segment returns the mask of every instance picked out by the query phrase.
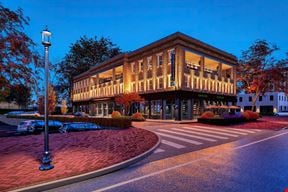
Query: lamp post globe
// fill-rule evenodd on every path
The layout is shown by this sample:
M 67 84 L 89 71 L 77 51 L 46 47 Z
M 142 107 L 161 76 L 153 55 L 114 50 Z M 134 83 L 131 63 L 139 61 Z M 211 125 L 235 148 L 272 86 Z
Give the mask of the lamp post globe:
M 51 33 L 46 26 L 46 29 L 42 31 L 42 43 L 44 47 L 45 53 L 44 51 L 45 59 L 45 98 L 44 102 L 45 114 L 45 122 L 44 141 L 44 151 L 40 167 L 39 166 L 39 170 L 43 171 L 52 169 L 55 167 L 51 164 L 52 162 L 51 155 L 49 151 L 49 135 L 48 116 L 48 90 L 49 66 L 48 56 L 49 52 L 49 48 L 51 45 L 50 36 L 51 38 Z

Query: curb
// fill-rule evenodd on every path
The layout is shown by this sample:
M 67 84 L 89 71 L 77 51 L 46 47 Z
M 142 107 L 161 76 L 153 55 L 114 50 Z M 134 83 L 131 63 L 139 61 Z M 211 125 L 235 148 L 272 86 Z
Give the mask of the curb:
M 160 137 L 156 134 L 152 132 L 152 133 L 156 135 L 158 139 L 158 141 L 153 147 L 141 154 L 132 158 L 105 168 L 100 169 L 95 171 L 93 171 L 75 176 L 65 178 L 57 180 L 31 186 L 17 189 L 10 191 L 13 192 L 36 192 L 41 191 L 48 190 L 70 184 L 83 181 L 89 179 L 93 178 L 110 173 L 129 166 L 143 159 L 149 155 L 159 146 L 161 141 Z

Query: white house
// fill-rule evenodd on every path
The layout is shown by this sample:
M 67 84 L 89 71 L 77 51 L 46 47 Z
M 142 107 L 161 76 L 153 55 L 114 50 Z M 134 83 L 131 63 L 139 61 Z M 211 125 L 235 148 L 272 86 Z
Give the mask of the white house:
M 256 102 L 256 112 L 260 112 L 262 114 L 272 114 L 272 113 L 288 111 L 288 96 L 283 92 L 267 92 L 263 95 L 259 97 Z M 241 93 L 237 95 L 237 105 L 241 107 L 241 111 L 248 110 L 252 109 L 252 94 L 247 94 Z

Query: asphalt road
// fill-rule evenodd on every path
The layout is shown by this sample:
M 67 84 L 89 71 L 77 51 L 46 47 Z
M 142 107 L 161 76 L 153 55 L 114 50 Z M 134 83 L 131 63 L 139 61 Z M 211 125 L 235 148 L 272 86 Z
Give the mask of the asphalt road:
M 51 190 L 52 192 L 79 191 L 83 192 L 87 191 L 136 192 L 145 191 L 154 192 L 166 191 L 164 192 L 175 191 L 179 192 L 184 191 L 222 191 L 220 192 L 233 191 L 258 192 L 283 191 L 288 188 L 288 130 L 272 132 L 262 135 L 257 135 L 221 145 L 160 160 L 143 164 L 139 163 L 126 169 L 96 178 Z

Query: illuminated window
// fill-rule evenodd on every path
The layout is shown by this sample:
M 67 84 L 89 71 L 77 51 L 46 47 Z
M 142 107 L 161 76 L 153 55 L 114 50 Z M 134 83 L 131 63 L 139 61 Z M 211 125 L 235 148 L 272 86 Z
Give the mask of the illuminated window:
M 148 57 L 147 60 L 147 68 L 148 70 L 152 69 L 152 57 Z
M 163 58 L 162 54 L 158 54 L 160 55 L 157 55 L 157 67 L 161 67 L 163 63 Z
M 134 73 L 136 72 L 135 65 L 135 63 L 131 63 L 131 72 Z
M 144 69 L 144 65 L 143 60 L 139 60 L 141 61 L 138 61 L 139 65 L 139 72 L 143 71 Z
M 184 75 L 184 86 L 189 88 L 190 86 L 190 81 L 189 83 L 190 77 L 188 75 Z
M 140 82 L 138 82 L 138 91 L 144 91 L 144 82 L 142 81 Z
M 158 78 L 158 89 L 162 89 L 163 87 L 163 78 Z
M 174 49 L 170 49 L 169 51 L 168 49 L 168 65 L 171 64 L 172 54 L 173 52 L 174 54 Z

